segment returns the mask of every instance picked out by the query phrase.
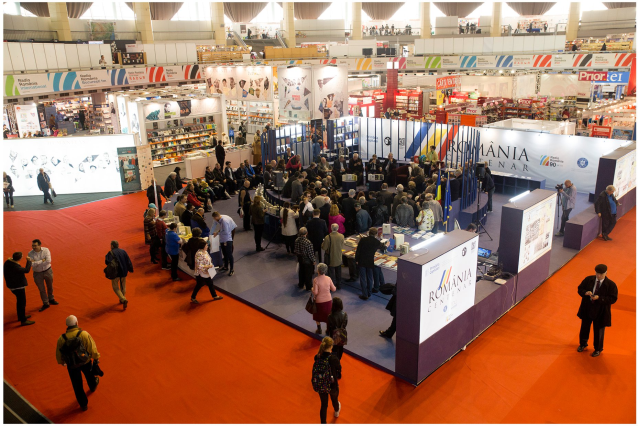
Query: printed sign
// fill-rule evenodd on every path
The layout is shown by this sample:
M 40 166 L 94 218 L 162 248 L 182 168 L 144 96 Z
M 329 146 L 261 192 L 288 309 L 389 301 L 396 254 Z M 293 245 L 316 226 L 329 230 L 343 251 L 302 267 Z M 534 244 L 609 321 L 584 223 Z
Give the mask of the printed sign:
M 603 71 L 604 72 L 598 71 L 580 71 L 579 73 L 578 80 L 581 81 L 607 81 L 608 73 L 609 72 Z
M 461 81 L 460 76 L 445 76 L 447 77 L 436 78 L 436 90 L 440 90 L 448 88 L 455 88 L 460 91 Z
M 523 213 L 523 217 L 519 255 L 518 273 L 526 267 L 547 252 L 551 250 L 552 244 L 555 213 L 556 195 L 554 194 L 548 198 L 533 206 L 527 209 Z

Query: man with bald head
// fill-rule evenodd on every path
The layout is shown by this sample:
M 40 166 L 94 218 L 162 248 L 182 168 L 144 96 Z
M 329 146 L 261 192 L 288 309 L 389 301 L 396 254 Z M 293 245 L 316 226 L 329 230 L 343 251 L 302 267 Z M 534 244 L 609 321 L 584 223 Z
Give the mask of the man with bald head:
M 83 387 L 82 375 L 84 375 L 91 392 L 95 391 L 99 383 L 99 378 L 95 376 L 96 371 L 101 375 L 98 365 L 99 354 L 95 343 L 89 333 L 79 328 L 77 318 L 73 315 L 66 317 L 66 332 L 60 336 L 57 343 L 56 354 L 57 363 L 63 366 L 67 367 L 76 398 L 83 411 L 88 410 L 88 400 Z

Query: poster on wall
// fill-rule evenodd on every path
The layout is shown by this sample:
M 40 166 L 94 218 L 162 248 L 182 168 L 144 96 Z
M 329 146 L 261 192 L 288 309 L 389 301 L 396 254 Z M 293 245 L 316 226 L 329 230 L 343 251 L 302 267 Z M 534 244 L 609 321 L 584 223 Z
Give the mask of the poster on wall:
M 239 90 L 236 75 L 236 67 L 224 67 L 220 66 L 214 67 L 213 66 L 205 68 L 205 75 L 208 93 L 213 94 L 220 94 L 225 95 L 226 99 L 237 99 Z
M 163 105 L 154 101 L 153 103 L 147 103 L 143 104 L 143 112 L 144 116 L 147 121 L 155 121 L 164 118 L 164 112 L 161 118 L 161 111 L 163 111 Z
M 636 151 L 635 149 L 617 160 L 616 165 L 613 184 L 617 191 L 616 197 L 620 198 L 632 189 L 636 187 Z
M 633 140 L 633 136 L 634 130 L 629 128 L 618 128 L 614 127 L 612 131 L 611 139 L 628 140 Z
M 423 342 L 474 305 L 475 297 L 477 258 L 478 241 L 479 237 L 477 236 L 422 266 L 422 280 L 420 326 L 420 342 Z
M 445 76 L 447 77 L 436 78 L 437 101 L 437 105 L 441 105 L 443 104 L 447 105 L 451 103 L 449 98 L 453 95 L 453 91 L 461 91 L 461 76 Z
M 291 68 L 285 67 L 278 67 L 279 89 L 279 110 L 281 119 L 290 120 L 305 121 L 310 119 L 312 98 L 312 80 L 311 76 L 312 72 L 310 68 L 295 67 Z
M 126 99 L 122 96 L 117 96 L 116 99 L 118 110 L 118 121 L 120 126 L 121 132 L 125 134 L 129 132 L 130 127 L 129 126 L 129 120 L 126 107 Z
M 122 188 L 117 153 L 117 147 L 133 145 L 133 137 L 129 135 L 109 135 L 100 137 L 100 143 L 93 137 L 76 136 L 65 138 L 57 138 L 54 144 L 49 139 L 7 140 L 2 144 L 2 154 L 4 163 L 8 165 L 7 172 L 12 178 L 17 196 L 42 195 L 37 185 L 37 175 L 41 167 L 48 175 L 53 187 L 58 194 L 69 194 L 107 192 L 120 192 Z
M 138 112 L 138 104 L 135 102 L 129 102 L 128 105 L 129 114 L 129 118 L 131 133 L 135 134 L 140 132 L 140 118 Z
M 15 105 L 16 120 L 17 120 L 19 136 L 21 138 L 26 137 L 29 133 L 33 135 L 37 131 L 41 130 L 39 117 L 36 105 Z
M 270 101 L 273 99 L 272 92 L 273 87 L 272 80 L 273 80 L 271 67 L 235 67 L 235 71 L 236 81 L 238 85 L 237 94 L 239 100 L 259 101 Z
M 592 126 L 591 131 L 591 137 L 600 138 L 611 138 L 612 128 L 608 126 Z
M 556 201 L 556 194 L 554 194 L 537 204 L 527 209 L 523 213 L 523 221 L 522 225 L 519 257 L 518 272 L 520 272 L 530 264 L 539 258 L 551 249 L 553 237 Z
M 121 148 L 117 148 L 118 163 L 122 187 L 122 192 L 131 192 L 140 191 L 142 188 L 139 167 L 139 162 L 136 147 L 123 147 Z
M 191 113 L 191 100 L 184 100 L 180 101 L 177 101 L 180 113 L 180 117 L 185 117 L 190 115 Z
M 344 116 L 348 103 L 348 81 L 347 79 L 348 71 L 346 66 L 322 66 L 313 69 L 313 77 L 314 97 L 316 105 L 311 116 L 316 119 L 336 119 Z
M 180 116 L 180 108 L 177 102 L 173 101 L 166 101 L 164 102 L 163 103 L 164 119 L 172 119 L 176 118 Z
M 111 122 L 114 128 L 114 133 L 121 133 L 120 128 L 120 123 L 116 109 L 116 96 L 113 94 L 109 94 L 107 97 L 107 102 L 112 119 Z

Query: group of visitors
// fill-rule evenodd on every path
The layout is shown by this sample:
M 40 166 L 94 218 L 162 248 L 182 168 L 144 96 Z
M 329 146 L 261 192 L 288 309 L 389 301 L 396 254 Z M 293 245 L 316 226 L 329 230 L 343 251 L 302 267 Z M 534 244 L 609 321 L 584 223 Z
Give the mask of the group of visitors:
M 404 28 L 396 28 L 395 24 L 380 25 L 363 26 L 363 36 L 367 36 L 398 35 L 412 35 L 412 29 L 411 25 L 407 24 Z

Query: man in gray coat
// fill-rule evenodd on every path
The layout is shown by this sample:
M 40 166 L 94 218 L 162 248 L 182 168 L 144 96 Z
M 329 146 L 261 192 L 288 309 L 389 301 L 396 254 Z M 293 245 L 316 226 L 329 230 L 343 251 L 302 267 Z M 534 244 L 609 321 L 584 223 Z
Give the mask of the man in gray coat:
M 304 177 L 301 173 L 292 183 L 291 202 L 296 203 L 298 203 L 303 193 L 303 187 L 302 182 L 304 181 Z
M 558 192 L 561 197 L 562 209 L 563 212 L 561 220 L 561 224 L 559 232 L 554 235 L 558 236 L 564 236 L 565 225 L 569 218 L 570 213 L 575 206 L 577 194 L 577 190 L 570 180 L 565 180 L 565 189 L 559 189 Z
M 434 200 L 434 195 L 430 193 L 426 195 L 425 199 L 433 213 L 434 219 L 434 223 L 433 232 L 436 233 L 441 227 L 443 219 L 443 213 L 441 205 L 438 201 Z
M 401 197 L 401 204 L 397 206 L 395 213 L 395 222 L 398 226 L 405 227 L 415 227 L 414 211 L 412 207 L 408 205 L 408 200 L 406 196 Z

